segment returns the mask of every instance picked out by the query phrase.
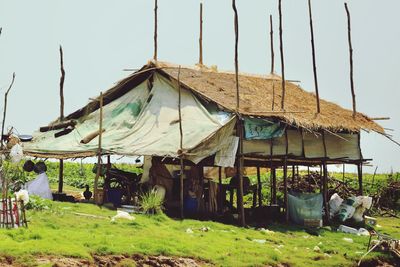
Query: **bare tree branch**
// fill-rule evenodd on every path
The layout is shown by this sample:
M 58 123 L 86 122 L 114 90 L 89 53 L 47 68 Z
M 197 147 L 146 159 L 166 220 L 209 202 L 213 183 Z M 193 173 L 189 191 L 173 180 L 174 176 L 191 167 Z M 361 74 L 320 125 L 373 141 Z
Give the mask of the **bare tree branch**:
M 3 149 L 3 139 L 5 123 L 6 118 L 7 102 L 7 98 L 10 91 L 14 83 L 15 79 L 15 71 L 13 74 L 12 80 L 5 94 L 4 102 L 3 119 L 2 123 L 1 140 L 1 149 Z

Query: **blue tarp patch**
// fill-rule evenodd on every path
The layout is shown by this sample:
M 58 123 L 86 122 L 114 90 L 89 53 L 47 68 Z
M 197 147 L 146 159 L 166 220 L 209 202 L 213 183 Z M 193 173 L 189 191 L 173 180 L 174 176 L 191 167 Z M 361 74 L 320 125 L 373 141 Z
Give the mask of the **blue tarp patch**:
M 273 138 L 280 137 L 284 134 L 285 128 L 285 126 L 280 124 L 279 122 L 275 123 L 269 122 L 261 119 L 249 118 L 245 118 L 244 120 L 245 134 L 245 139 L 249 140 L 262 139 L 269 139 Z

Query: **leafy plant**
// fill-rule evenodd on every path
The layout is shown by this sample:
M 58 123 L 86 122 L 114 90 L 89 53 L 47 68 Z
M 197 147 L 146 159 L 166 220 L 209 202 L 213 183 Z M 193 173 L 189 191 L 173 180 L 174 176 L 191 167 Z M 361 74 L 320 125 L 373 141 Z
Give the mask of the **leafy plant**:
M 153 214 L 162 213 L 163 208 L 163 199 L 156 191 L 152 190 L 142 194 L 140 198 L 140 206 L 143 211 L 147 214 Z
M 39 196 L 34 195 L 30 195 L 29 197 L 29 201 L 26 205 L 25 208 L 37 211 L 47 210 L 51 208 L 52 206 L 52 201 L 47 199 L 45 199 Z

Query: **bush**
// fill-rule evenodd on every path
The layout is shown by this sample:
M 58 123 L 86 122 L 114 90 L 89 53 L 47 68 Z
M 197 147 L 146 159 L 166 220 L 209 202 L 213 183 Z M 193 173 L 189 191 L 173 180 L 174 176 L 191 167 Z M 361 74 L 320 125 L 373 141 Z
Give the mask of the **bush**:
M 39 196 L 34 195 L 30 195 L 29 197 L 29 201 L 26 205 L 25 208 L 37 211 L 47 210 L 51 208 L 52 206 L 52 201 L 47 199 L 45 199 Z
M 142 194 L 140 198 L 140 206 L 143 211 L 147 214 L 153 214 L 162 213 L 163 207 L 163 201 L 162 196 L 158 195 L 156 191 L 151 190 L 151 191 Z

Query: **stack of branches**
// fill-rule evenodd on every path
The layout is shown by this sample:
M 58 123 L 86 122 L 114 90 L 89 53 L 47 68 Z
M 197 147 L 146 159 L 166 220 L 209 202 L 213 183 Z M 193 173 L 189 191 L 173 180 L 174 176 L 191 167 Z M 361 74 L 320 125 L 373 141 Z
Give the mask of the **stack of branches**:
M 378 191 L 374 194 L 372 196 L 374 200 L 374 207 L 375 212 L 382 216 L 390 216 L 400 218 L 395 212 L 400 210 L 400 181 L 396 181 L 390 180 L 386 186 L 380 187 Z

